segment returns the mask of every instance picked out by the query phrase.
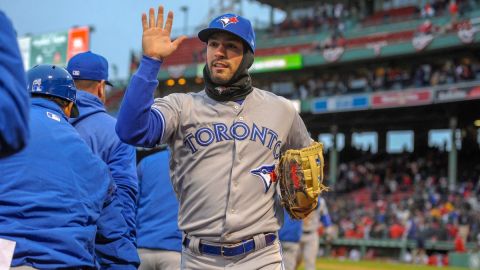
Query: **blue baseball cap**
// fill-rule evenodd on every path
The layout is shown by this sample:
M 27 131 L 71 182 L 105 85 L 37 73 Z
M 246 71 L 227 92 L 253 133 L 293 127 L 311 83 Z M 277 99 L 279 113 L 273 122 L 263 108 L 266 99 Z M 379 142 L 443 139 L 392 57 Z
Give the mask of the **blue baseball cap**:
M 228 32 L 238 37 L 244 41 L 248 45 L 250 49 L 254 54 L 255 50 L 255 33 L 251 24 L 249 20 L 241 16 L 229 13 L 220 16 L 212 20 L 207 28 L 201 30 L 198 34 L 199 39 L 204 42 L 208 42 L 208 38 L 214 33 L 221 31 Z
M 102 56 L 89 51 L 77 54 L 70 59 L 67 65 L 67 70 L 75 80 L 89 80 L 98 81 L 105 80 L 106 84 L 113 86 L 108 80 L 108 61 Z

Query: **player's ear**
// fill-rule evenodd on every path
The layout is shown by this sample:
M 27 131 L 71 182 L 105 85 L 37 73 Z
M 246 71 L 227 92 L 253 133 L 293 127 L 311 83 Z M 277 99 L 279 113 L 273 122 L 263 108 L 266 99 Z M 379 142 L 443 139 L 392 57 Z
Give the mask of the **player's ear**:
M 105 80 L 101 80 L 99 84 L 97 84 L 97 95 L 100 99 L 101 100 L 105 103 L 106 99 L 106 82 Z

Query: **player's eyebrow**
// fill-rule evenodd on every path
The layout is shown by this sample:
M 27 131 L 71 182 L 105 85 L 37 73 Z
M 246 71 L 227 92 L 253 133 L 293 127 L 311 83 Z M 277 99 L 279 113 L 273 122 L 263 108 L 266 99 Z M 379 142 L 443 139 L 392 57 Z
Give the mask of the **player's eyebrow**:
M 223 38 L 225 41 L 229 42 L 233 41 L 238 42 L 242 42 L 239 38 L 229 35 L 227 37 Z M 213 40 L 218 41 L 222 38 L 219 37 L 219 35 L 213 34 L 209 39 L 209 40 Z

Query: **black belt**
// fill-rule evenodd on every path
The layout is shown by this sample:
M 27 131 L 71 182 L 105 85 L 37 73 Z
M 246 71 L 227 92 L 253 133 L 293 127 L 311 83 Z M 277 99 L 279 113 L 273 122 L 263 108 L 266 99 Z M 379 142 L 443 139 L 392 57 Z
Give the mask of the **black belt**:
M 205 244 L 200 241 L 199 245 L 199 249 L 201 253 L 213 255 L 217 255 L 227 257 L 229 257 L 246 254 L 254 250 L 255 250 L 255 243 L 253 238 L 246 240 L 236 244 L 215 245 Z M 264 234 L 266 245 L 267 247 L 273 244 L 276 238 L 276 233 L 268 233 Z M 187 237 L 185 237 L 183 244 L 187 248 L 191 240 Z

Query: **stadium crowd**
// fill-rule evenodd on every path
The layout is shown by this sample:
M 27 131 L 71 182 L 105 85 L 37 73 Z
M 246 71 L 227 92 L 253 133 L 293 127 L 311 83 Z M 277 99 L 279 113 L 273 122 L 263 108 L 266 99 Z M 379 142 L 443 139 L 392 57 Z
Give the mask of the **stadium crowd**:
M 320 225 L 318 232 L 327 244 L 320 253 L 328 252 L 331 256 L 346 257 L 353 260 L 361 259 L 360 250 L 355 247 L 338 246 L 333 249 L 328 243 L 335 238 L 374 240 L 409 240 L 415 242 L 416 248 L 406 250 L 401 260 L 412 263 L 440 266 L 448 265 L 448 255 L 442 252 L 426 249 L 426 243 L 446 241 L 453 243 L 455 252 L 468 252 L 467 243 L 475 243 L 476 249 L 480 248 L 480 166 L 470 161 L 480 154 L 478 142 L 465 140 L 459 155 L 462 165 L 455 189 L 449 186 L 447 175 L 448 152 L 442 147 L 428 148 L 425 154 L 403 152 L 398 154 L 372 153 L 351 147 L 347 147 L 340 152 L 342 162 L 339 166 L 337 181 L 334 186 L 335 192 L 328 195 L 327 200 L 333 225 L 327 230 Z M 385 251 L 369 247 L 364 257 L 373 259 Z
M 480 68 L 480 61 L 474 57 L 466 56 L 461 58 L 426 61 L 413 65 L 408 65 L 397 63 L 388 63 L 372 66 L 359 67 L 354 69 L 342 70 L 338 70 L 334 68 L 313 73 L 303 73 L 308 75 L 297 76 L 291 75 L 282 76 L 282 81 L 272 83 L 271 79 L 261 82 L 263 88 L 268 89 L 274 92 L 278 92 L 275 84 L 288 81 L 293 81 L 292 89 L 283 93 L 278 93 L 288 98 L 295 99 L 306 99 L 316 97 L 321 97 L 348 94 L 366 93 L 379 91 L 398 90 L 450 84 L 473 81 L 479 78 Z
M 447 153 L 437 148 L 430 148 L 426 155 L 420 156 L 413 153 L 389 154 L 374 154 L 364 153 L 362 158 L 339 164 L 338 178 L 335 187 L 335 198 L 327 198 L 329 205 L 333 223 L 338 227 L 338 237 L 357 239 L 406 239 L 420 241 L 456 241 L 458 236 L 464 241 L 472 242 L 480 240 L 480 166 L 473 164 L 468 168 L 463 168 L 458 184 L 454 189 L 450 188 L 447 178 Z M 480 152 L 476 145 L 476 156 Z
M 459 0 L 453 1 L 449 0 L 417 1 L 403 0 L 405 1 L 384 1 L 383 5 L 383 9 L 375 12 L 371 7 L 363 5 L 357 1 L 346 3 L 328 3 L 320 2 L 306 7 L 300 6 L 293 8 L 282 22 L 274 25 L 270 30 L 275 37 L 287 36 L 296 34 L 315 33 L 328 31 L 341 33 L 347 29 L 355 28 L 356 22 L 361 22 L 364 26 L 375 24 L 399 21 L 407 19 L 422 18 L 429 18 L 448 15 L 455 19 L 465 13 L 470 9 L 478 5 L 478 1 L 471 1 Z
M 344 31 L 346 21 L 354 20 L 364 16 L 360 12 L 359 2 L 354 2 L 353 4 L 347 5 L 340 3 L 324 3 L 318 2 L 313 8 L 310 6 L 303 8 L 299 8 L 292 10 L 291 14 L 285 18 L 285 20 L 280 23 L 273 26 L 272 31 L 275 36 L 286 36 L 301 33 L 312 33 L 320 31 Z

